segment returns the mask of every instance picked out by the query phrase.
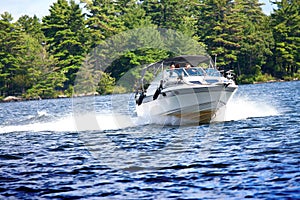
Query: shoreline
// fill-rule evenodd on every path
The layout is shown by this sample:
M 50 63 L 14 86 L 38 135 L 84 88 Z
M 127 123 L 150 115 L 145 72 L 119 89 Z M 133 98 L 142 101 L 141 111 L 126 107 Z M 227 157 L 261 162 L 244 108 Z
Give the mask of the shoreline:
M 57 99 L 74 98 L 86 97 L 95 96 L 105 96 L 100 94 L 96 92 L 94 93 L 80 94 L 74 95 L 70 97 L 66 95 L 58 95 L 57 97 L 49 98 L 43 98 L 39 97 L 35 98 L 28 98 L 30 99 L 19 97 L 21 96 L 7 96 L 0 100 L 0 103 L 7 103 L 16 102 L 33 101 L 38 101 L 50 99 Z M 238 84 L 241 85 L 260 84 L 269 83 L 292 82 L 296 81 L 300 81 L 299 79 L 291 80 L 285 80 L 279 79 L 277 80 L 271 80 L 264 82 L 256 82 L 248 84 Z

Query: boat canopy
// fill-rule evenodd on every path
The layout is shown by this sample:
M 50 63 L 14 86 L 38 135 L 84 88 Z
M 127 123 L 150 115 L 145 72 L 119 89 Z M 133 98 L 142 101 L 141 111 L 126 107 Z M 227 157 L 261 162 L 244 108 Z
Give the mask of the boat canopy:
M 148 65 L 142 72 L 142 76 L 143 78 L 145 74 L 147 70 L 148 71 L 155 75 L 162 71 L 167 67 L 168 67 L 172 64 L 177 65 L 180 67 L 184 67 L 186 65 L 184 64 L 189 64 L 193 67 L 199 67 L 200 64 L 202 68 L 215 68 L 214 64 L 210 56 L 204 55 L 182 55 L 180 56 L 174 57 L 165 59 L 155 63 Z
M 181 55 L 183 56 L 179 56 L 171 58 L 165 59 L 159 62 L 159 63 L 163 63 L 165 65 L 169 65 L 173 63 L 175 64 L 178 63 L 188 63 L 193 66 L 195 67 L 199 65 L 201 63 L 209 63 L 211 62 L 211 58 L 209 56 L 203 55 Z

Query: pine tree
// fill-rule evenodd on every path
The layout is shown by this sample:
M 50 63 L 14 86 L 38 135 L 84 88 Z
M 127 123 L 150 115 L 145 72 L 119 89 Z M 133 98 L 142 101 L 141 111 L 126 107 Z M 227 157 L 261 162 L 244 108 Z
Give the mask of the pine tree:
M 69 86 L 74 84 L 75 76 L 83 61 L 85 53 L 87 52 L 88 48 L 86 44 L 88 40 L 88 32 L 85 25 L 85 21 L 84 16 L 80 7 L 72 0 L 68 4 L 67 0 L 59 0 L 51 6 L 50 11 L 50 15 L 43 18 L 43 30 L 45 35 L 47 39 L 47 45 L 51 54 L 59 61 L 58 65 L 61 72 L 67 76 L 67 80 L 64 84 L 63 89 L 67 89 Z
M 209 54 L 218 56 L 218 67 L 225 70 L 231 69 L 235 69 L 238 75 L 246 74 L 248 76 L 253 76 L 260 75 L 262 67 L 266 64 L 267 57 L 271 55 L 270 48 L 272 44 L 272 35 L 268 29 L 267 18 L 260 8 L 261 4 L 256 0 L 237 0 L 233 1 L 227 0 L 204 0 L 199 10 L 198 33 L 199 39 L 207 45 Z
M 207 45 L 208 51 L 210 55 L 218 57 L 218 66 L 222 69 L 230 67 L 237 60 L 236 51 L 240 47 L 239 42 L 240 38 L 235 36 L 239 34 L 241 27 L 239 27 L 240 23 L 237 20 L 232 1 L 228 0 L 204 0 L 200 6 L 199 11 L 197 26 L 198 30 L 197 34 L 200 41 L 202 41 Z
M 29 98 L 36 97 L 54 97 L 55 89 L 56 87 L 61 86 L 63 80 L 58 81 L 65 76 L 59 74 L 48 67 L 55 69 L 54 59 L 48 56 L 46 52 L 45 46 L 41 43 L 43 36 L 39 27 L 31 27 L 32 23 L 35 23 L 37 18 L 29 18 L 25 16 L 21 17 L 16 23 L 12 23 L 12 18 L 10 14 L 4 13 L 0 22 L 1 29 L 0 34 L 1 34 L 0 45 L 1 43 L 0 52 L 0 70 L 1 95 L 23 95 Z
M 147 16 L 151 17 L 153 24 L 157 25 L 160 28 L 172 29 L 179 32 L 183 33 L 189 36 L 194 36 L 196 31 L 195 27 L 196 21 L 196 16 L 197 12 L 196 11 L 197 1 L 193 0 L 186 0 L 182 1 L 176 0 L 143 0 L 142 5 L 146 12 Z
M 104 40 L 124 30 L 126 30 L 125 29 L 122 22 L 118 16 L 120 12 L 122 11 L 118 10 L 117 1 L 103 0 L 86 0 L 82 2 L 86 2 L 86 8 L 89 12 L 89 14 L 87 14 L 87 24 L 90 30 L 91 39 L 92 43 L 91 46 L 94 47 L 101 43 Z
M 120 14 L 118 16 L 122 22 L 124 27 L 126 30 L 131 29 L 145 27 L 149 26 L 153 26 L 153 25 L 149 16 L 146 16 L 146 12 L 145 11 L 139 3 L 138 4 L 136 0 L 118 0 L 117 3 L 118 10 L 120 10 Z
M 272 54 L 270 49 L 273 42 L 272 38 L 272 34 L 269 29 L 267 16 L 262 12 L 261 5 L 257 0 L 236 0 L 235 7 L 239 7 L 239 13 L 243 16 L 242 24 L 242 30 L 241 35 L 242 39 L 240 43 L 241 47 L 238 54 L 238 59 L 237 66 L 239 74 L 243 74 L 255 76 L 259 75 L 263 72 L 262 69 L 266 63 L 267 57 Z
M 21 92 L 18 89 L 15 84 L 15 78 L 18 74 L 22 73 L 22 66 L 20 62 L 20 58 L 22 57 L 22 51 L 24 47 L 22 45 L 23 38 L 21 33 L 12 22 L 13 19 L 10 13 L 5 12 L 4 14 L 1 14 L 0 25 L 0 95 L 16 95 L 14 94 L 20 95 Z
M 42 30 L 42 24 L 37 16 L 34 15 L 34 17 L 30 17 L 27 15 L 23 15 L 25 16 L 22 16 L 17 20 L 16 25 L 22 32 L 30 35 L 38 40 L 40 44 L 44 43 L 45 42 L 45 38 L 44 34 Z
M 293 74 L 298 72 L 300 65 L 300 17 L 299 13 L 300 7 L 300 0 L 294 0 L 292 1 L 288 0 L 283 0 L 279 2 L 278 1 L 274 2 L 278 7 L 275 11 L 271 16 L 271 25 L 275 42 L 275 46 L 273 50 L 274 55 L 272 64 L 275 66 L 275 72 L 277 76 L 282 77 L 286 75 L 292 76 Z
M 27 70 L 26 76 L 26 80 L 31 84 L 26 88 L 26 94 L 23 95 L 28 99 L 35 98 L 50 98 L 57 97 L 58 93 L 56 90 L 58 88 L 62 88 L 64 83 L 67 79 L 58 66 L 58 61 L 46 51 L 48 46 L 39 44 L 37 39 L 27 35 L 27 46 L 26 50 L 27 54 L 24 56 L 23 65 Z

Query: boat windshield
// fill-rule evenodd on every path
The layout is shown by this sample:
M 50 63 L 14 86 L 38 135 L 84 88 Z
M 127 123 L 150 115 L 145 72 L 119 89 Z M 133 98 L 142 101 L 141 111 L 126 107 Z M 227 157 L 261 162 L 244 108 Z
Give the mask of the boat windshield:
M 217 77 L 221 77 L 221 73 L 216 69 L 212 68 L 207 68 L 206 70 L 205 68 L 206 75 L 209 76 Z
M 182 76 L 186 76 L 188 75 L 185 70 L 182 69 L 184 68 L 177 68 L 173 69 L 169 69 L 165 71 L 169 74 L 169 77 L 172 77 L 177 76 L 175 77 Z
M 170 77 L 173 76 L 184 76 L 182 77 L 189 76 L 204 76 L 205 74 L 204 70 L 201 68 L 191 67 L 193 68 L 180 68 L 170 69 L 166 70 L 167 74 L 168 72 Z
M 194 68 L 188 68 L 184 70 L 190 75 L 188 76 L 204 76 L 205 74 L 205 73 L 202 68 L 196 68 L 192 67 Z

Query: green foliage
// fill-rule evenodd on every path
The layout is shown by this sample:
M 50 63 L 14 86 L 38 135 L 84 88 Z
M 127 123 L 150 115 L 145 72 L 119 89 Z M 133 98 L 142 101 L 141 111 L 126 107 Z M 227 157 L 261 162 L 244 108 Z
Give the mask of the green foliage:
M 274 81 L 275 79 L 275 78 L 268 74 L 259 74 L 259 75 L 255 77 L 255 81 L 258 82 L 265 82 Z
M 273 2 L 279 7 L 271 16 L 271 26 L 275 41 L 275 45 L 272 50 L 274 55 L 273 59 L 270 63 L 275 71 L 277 76 L 281 77 L 285 76 L 286 77 L 290 76 L 291 77 L 297 72 L 300 66 L 300 14 L 299 16 L 300 8 L 300 0 L 291 1 L 285 0 Z
M 32 69 L 32 74 L 36 75 L 31 78 L 32 82 L 32 86 L 31 88 L 27 90 L 26 94 L 24 96 L 27 98 L 52 98 L 57 97 L 60 92 L 58 91 L 63 89 L 63 84 L 66 80 L 65 74 L 58 70 L 56 66 L 57 61 L 52 57 L 48 57 L 48 56 L 49 55 L 45 54 L 41 56 L 43 57 L 42 65 L 36 69 Z
M 125 28 L 123 24 L 123 23 L 119 17 L 121 12 L 119 7 L 117 3 L 118 1 L 96 0 L 87 0 L 83 1 L 86 3 L 86 8 L 89 12 L 87 20 L 87 24 L 90 30 L 90 33 L 92 41 L 92 47 L 94 47 L 101 43 L 101 42 L 109 37 L 114 35 L 126 29 Z
M 285 81 L 300 80 L 300 69 L 295 73 L 294 73 L 291 75 L 284 76 L 283 78 Z
M 41 20 L 36 17 L 22 16 L 14 22 L 13 17 L 7 12 L 0 14 L 0 96 L 17 95 L 29 98 L 53 98 L 60 94 L 68 95 L 93 93 L 97 91 L 102 94 L 129 92 L 140 78 L 140 72 L 145 65 L 155 62 L 164 58 L 182 54 L 205 54 L 205 48 L 212 57 L 217 55 L 217 66 L 223 70 L 234 69 L 238 77 L 238 83 L 250 83 L 270 81 L 275 79 L 294 80 L 299 80 L 300 52 L 300 0 L 294 0 L 272 1 L 278 8 L 268 17 L 262 12 L 259 0 L 183 0 L 145 0 L 141 1 L 131 0 L 80 0 L 85 4 L 86 14 L 83 14 L 82 10 L 74 0 L 57 0 L 49 9 L 50 14 Z M 149 73 L 145 78 L 150 81 L 153 75 Z M 164 28 L 160 32 L 158 28 Z
M 272 81 L 277 80 L 274 77 L 268 74 L 262 74 L 260 73 L 256 75 L 244 75 L 244 74 L 240 76 L 237 78 L 237 82 L 240 84 L 246 84 L 259 83 Z
M 123 94 L 127 92 L 133 92 L 129 90 L 128 91 L 125 87 L 118 85 L 116 85 L 115 87 L 114 85 L 113 94 Z
M 74 93 L 74 86 L 73 85 L 69 85 L 69 88 L 66 90 L 65 90 L 64 94 L 68 97 L 72 97 Z
M 169 1 L 163 0 L 164 1 L 156 0 L 142 0 L 142 6 L 146 12 L 147 16 L 151 17 L 152 22 L 160 28 L 172 29 L 185 34 L 189 36 L 194 36 L 195 32 L 196 32 L 195 28 L 196 20 L 195 16 L 197 15 L 196 9 L 197 1 L 195 0 L 187 0 L 183 1 L 175 0 L 167 0 Z
M 112 94 L 114 89 L 115 83 L 115 78 L 111 77 L 108 73 L 102 72 L 101 71 L 101 75 L 100 80 L 98 84 L 97 92 L 100 94 Z
M 13 19 L 9 13 L 5 13 L 1 15 L 2 19 L 0 19 L 0 95 L 15 95 L 13 94 L 21 95 L 26 89 L 30 84 L 27 79 L 28 74 L 28 70 L 23 64 L 29 59 L 27 50 L 30 48 L 30 38 L 28 38 L 26 34 L 19 30 L 12 22 Z M 29 39 L 29 41 L 26 40 Z
M 179 32 L 163 29 L 165 30 L 158 30 L 154 25 L 153 27 L 136 29 L 133 31 L 129 31 L 122 34 L 122 41 L 118 41 L 118 38 L 113 38 L 113 42 L 116 47 L 119 47 L 125 44 L 123 48 L 122 55 L 116 56 L 105 70 L 113 76 L 120 85 L 128 90 L 132 90 L 132 88 L 136 87 L 136 83 L 141 79 L 140 74 L 142 68 L 150 64 L 171 56 L 186 54 L 193 54 L 204 53 L 204 47 L 198 42 Z M 109 55 L 114 56 L 111 52 Z
M 239 76 L 236 81 L 237 81 L 238 84 L 251 84 L 255 82 L 254 77 L 255 76 L 252 76 L 243 74 Z
M 133 29 L 137 28 L 146 27 L 152 26 L 152 22 L 150 17 L 148 16 L 146 16 L 146 11 L 142 8 L 141 4 L 137 4 L 135 0 L 119 0 L 117 3 L 118 10 L 120 10 L 120 16 L 119 14 L 120 19 L 123 23 L 124 28 L 122 29 Z
M 45 42 L 45 38 L 46 39 L 42 30 L 42 25 L 40 21 L 36 16 L 32 17 L 27 16 L 29 15 L 24 15 L 19 18 L 16 23 L 16 27 L 20 29 L 21 31 L 26 33 L 26 34 L 30 35 L 34 38 L 41 44 L 42 44 Z
M 71 0 L 69 4 L 67 0 L 58 0 L 50 9 L 50 15 L 43 18 L 43 27 L 42 29 L 44 32 L 50 53 L 58 60 L 58 65 L 59 69 L 66 77 L 63 88 L 66 89 L 71 85 L 73 85 L 76 77 L 75 75 L 79 69 L 83 61 L 85 55 L 88 50 L 86 44 L 88 40 L 88 31 L 85 25 L 85 20 L 81 10 L 78 4 Z
M 272 55 L 270 48 L 273 42 L 271 33 L 268 28 L 266 16 L 262 12 L 258 0 L 238 0 L 234 1 L 226 0 L 204 0 L 200 10 L 199 18 L 197 23 L 198 29 L 198 34 L 201 40 L 207 45 L 209 54 L 218 56 L 218 64 L 219 68 L 227 70 L 230 69 L 234 69 L 238 75 L 244 74 L 249 75 L 255 75 L 257 70 L 257 66 L 261 67 L 266 63 L 267 57 Z

